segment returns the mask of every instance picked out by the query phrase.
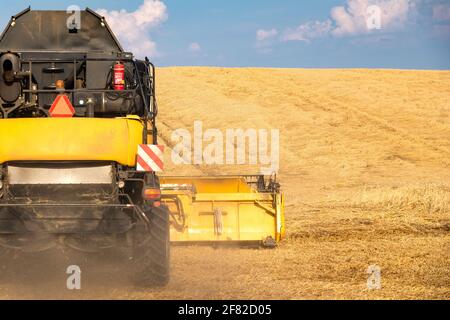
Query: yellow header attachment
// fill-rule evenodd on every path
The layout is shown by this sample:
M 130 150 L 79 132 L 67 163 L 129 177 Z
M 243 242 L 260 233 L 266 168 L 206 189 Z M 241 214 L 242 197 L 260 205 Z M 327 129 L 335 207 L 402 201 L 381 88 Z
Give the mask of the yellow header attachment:
M 11 161 L 113 161 L 131 167 L 136 165 L 137 146 L 143 142 L 143 125 L 139 117 L 129 117 L 113 119 L 85 118 L 34 118 L 4 119 L 0 120 L 0 164 Z
M 163 201 L 169 208 L 172 214 L 172 222 L 171 241 L 180 243 L 195 242 L 203 243 L 214 242 L 248 242 L 261 243 L 267 246 L 273 246 L 284 237 L 284 207 L 283 198 L 278 188 L 270 188 L 270 183 L 261 176 L 243 176 L 239 177 L 161 177 L 161 184 Z

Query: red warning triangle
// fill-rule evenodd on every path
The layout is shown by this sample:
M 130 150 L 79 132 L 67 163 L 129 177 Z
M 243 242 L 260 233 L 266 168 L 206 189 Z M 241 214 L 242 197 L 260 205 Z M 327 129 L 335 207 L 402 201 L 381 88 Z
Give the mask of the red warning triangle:
M 75 114 L 75 110 L 67 96 L 63 94 L 61 94 L 56 97 L 49 111 L 51 117 L 59 118 L 66 117 L 71 117 Z

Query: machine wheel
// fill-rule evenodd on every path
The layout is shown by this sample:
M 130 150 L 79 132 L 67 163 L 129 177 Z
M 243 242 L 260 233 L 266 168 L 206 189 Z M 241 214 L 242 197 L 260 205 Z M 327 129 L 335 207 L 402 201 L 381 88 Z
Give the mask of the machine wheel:
M 135 281 L 137 285 L 149 287 L 164 286 L 168 284 L 170 276 L 170 231 L 169 210 L 164 206 L 152 208 L 148 215 L 150 223 L 149 229 L 142 225 L 136 226 L 133 248 L 134 250 L 133 259 L 135 271 Z

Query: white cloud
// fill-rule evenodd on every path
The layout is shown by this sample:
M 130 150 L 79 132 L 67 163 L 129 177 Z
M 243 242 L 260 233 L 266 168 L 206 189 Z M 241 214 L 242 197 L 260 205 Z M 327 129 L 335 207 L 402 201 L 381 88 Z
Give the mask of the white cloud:
M 267 30 L 261 29 L 257 31 L 256 36 L 256 37 L 258 41 L 263 41 L 268 40 L 278 35 L 278 31 L 275 29 Z
M 450 20 L 450 4 L 438 4 L 433 7 L 433 19 L 439 21 L 443 21 Z
M 308 41 L 313 38 L 322 37 L 328 34 L 332 29 L 332 24 L 331 20 L 324 21 L 326 22 L 317 21 L 305 23 L 294 29 L 287 29 L 284 33 L 282 40 L 287 41 Z
M 334 21 L 336 26 L 332 33 L 333 35 L 337 36 L 356 35 L 368 33 L 371 31 L 367 26 L 367 22 L 370 17 L 367 9 L 372 6 L 377 6 L 379 10 L 381 26 L 381 30 L 390 31 L 400 29 L 406 24 L 409 14 L 415 5 L 415 0 L 381 0 L 377 1 L 363 0 L 348 0 L 346 6 L 341 6 L 333 8 L 331 12 L 331 16 Z M 374 15 L 379 13 L 373 12 Z
M 314 21 L 305 23 L 293 29 L 288 29 L 283 33 L 282 41 L 305 41 L 330 35 L 335 37 L 352 36 L 370 33 L 372 31 L 368 26 L 368 20 L 375 14 L 379 13 L 379 17 L 381 32 L 389 32 L 401 29 L 406 25 L 410 16 L 415 8 L 416 2 L 421 0 L 347 0 L 345 6 L 337 6 L 332 8 L 330 14 L 331 19 L 324 21 Z M 369 7 L 378 6 L 379 12 L 368 11 Z
M 194 42 L 190 44 L 188 50 L 193 53 L 197 53 L 202 51 L 202 49 L 199 43 L 195 42 Z
M 125 50 L 133 52 L 137 58 L 142 58 L 146 56 L 153 57 L 157 55 L 156 43 L 149 36 L 150 31 L 161 24 L 168 19 L 167 7 L 162 1 L 156 0 L 145 0 L 135 12 L 129 12 L 125 10 L 115 11 L 109 11 L 102 9 L 96 10 L 100 15 L 105 17 L 107 22 L 121 43 Z

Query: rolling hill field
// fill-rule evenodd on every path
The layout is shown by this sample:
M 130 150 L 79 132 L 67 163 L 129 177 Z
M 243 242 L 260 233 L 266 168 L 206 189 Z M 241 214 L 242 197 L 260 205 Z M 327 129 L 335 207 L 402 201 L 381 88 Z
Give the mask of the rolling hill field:
M 281 146 L 279 179 L 286 198 L 286 238 L 275 250 L 196 247 L 175 247 L 172 252 L 173 276 L 168 288 L 149 290 L 133 287 L 126 276 L 111 267 L 107 259 L 79 257 L 77 261 L 83 270 L 83 291 L 71 292 L 65 289 L 64 265 L 69 260 L 51 255 L 44 263 L 47 274 L 55 274 L 50 280 L 39 277 L 28 267 L 34 260 L 19 264 L 13 276 L 7 276 L 0 288 L 0 298 L 49 298 L 210 299 L 433 299 L 450 299 L 450 71 L 350 70 L 251 69 L 175 67 L 158 69 L 157 78 L 160 138 L 169 148 L 174 145 L 170 134 L 177 128 L 192 129 L 194 121 L 203 121 L 204 127 L 224 130 L 231 128 L 279 129 Z M 259 168 L 252 166 L 176 166 L 168 162 L 167 174 L 256 174 Z M 367 287 L 368 269 L 372 264 L 381 267 L 382 289 L 369 291 Z

